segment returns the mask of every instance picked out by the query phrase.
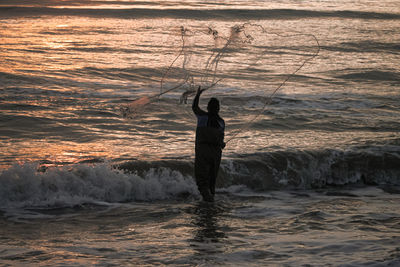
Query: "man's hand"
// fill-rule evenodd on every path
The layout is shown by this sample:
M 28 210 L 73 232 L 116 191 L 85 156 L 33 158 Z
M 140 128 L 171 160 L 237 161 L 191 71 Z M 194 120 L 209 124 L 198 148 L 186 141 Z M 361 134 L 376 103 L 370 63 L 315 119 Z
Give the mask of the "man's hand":
M 204 90 L 205 92 L 205 89 L 201 89 L 201 86 L 199 86 L 197 90 L 197 94 L 200 95 Z

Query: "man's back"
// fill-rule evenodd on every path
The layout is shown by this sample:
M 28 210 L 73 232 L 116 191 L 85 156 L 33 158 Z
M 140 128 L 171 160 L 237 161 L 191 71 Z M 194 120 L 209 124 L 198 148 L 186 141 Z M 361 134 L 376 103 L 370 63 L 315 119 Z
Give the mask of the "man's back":
M 207 144 L 216 146 L 220 148 L 224 148 L 224 141 L 223 143 L 224 135 L 225 123 L 223 119 L 218 115 L 219 107 L 219 102 L 217 110 L 213 110 L 206 112 L 199 108 L 199 100 L 201 92 L 202 91 L 198 91 L 192 105 L 193 112 L 195 113 L 197 118 L 196 141 L 196 145 L 201 144 Z M 210 106 L 211 101 L 219 101 L 214 98 L 210 100 L 209 105 Z
M 219 109 L 219 103 L 217 99 L 211 99 L 207 107 L 208 112 L 201 110 L 198 105 L 201 92 L 200 86 L 192 105 L 193 112 L 196 114 L 197 120 L 196 136 L 195 159 L 195 175 L 198 188 L 202 196 L 204 201 L 213 201 L 215 192 L 215 184 L 221 160 L 222 150 L 225 146 L 224 141 L 224 137 L 225 121 L 218 115 Z

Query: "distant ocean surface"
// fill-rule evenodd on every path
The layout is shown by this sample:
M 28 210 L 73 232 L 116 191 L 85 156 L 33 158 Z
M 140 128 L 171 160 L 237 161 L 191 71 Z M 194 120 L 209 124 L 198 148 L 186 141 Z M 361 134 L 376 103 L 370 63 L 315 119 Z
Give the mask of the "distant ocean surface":
M 197 1 L 17 1 L 0 1 L 0 264 L 6 266 L 150 266 L 154 265 L 201 266 L 396 266 L 400 263 L 400 8 L 399 1 L 349 1 Z M 226 120 L 226 140 L 214 204 L 202 203 L 193 178 L 195 118 L 191 111 L 193 92 L 198 85 L 211 87 L 203 94 L 200 104 L 204 109 L 210 96 L 221 100 L 221 116 Z M 136 99 L 152 99 L 149 103 L 125 115 Z M 230 39 L 240 33 L 242 38 Z

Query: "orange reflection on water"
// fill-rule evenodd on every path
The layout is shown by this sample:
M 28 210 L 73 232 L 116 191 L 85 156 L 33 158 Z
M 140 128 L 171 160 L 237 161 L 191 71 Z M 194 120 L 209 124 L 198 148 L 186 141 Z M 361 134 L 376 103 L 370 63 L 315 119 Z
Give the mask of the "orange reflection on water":
M 146 35 L 138 29 L 157 22 L 146 20 L 99 19 L 80 17 L 56 17 L 52 18 L 36 19 L 22 18 L 17 20 L 9 19 L 2 26 L 2 37 L 0 47 L 0 71 L 8 73 L 30 75 L 34 76 L 42 74 L 55 75 L 54 70 L 58 73 L 72 69 L 76 70 L 91 67 L 97 69 L 108 68 L 125 68 L 134 65 L 142 65 L 149 67 L 150 62 L 155 62 L 153 53 L 136 53 L 135 49 L 146 50 L 151 50 L 154 43 L 150 32 Z M 77 81 L 84 81 L 83 78 Z
M 7 153 L 11 154 L 16 154 L 15 161 L 21 164 L 27 162 L 40 160 L 47 165 L 61 165 L 74 163 L 85 160 L 92 159 L 101 159 L 108 156 L 107 150 L 102 143 L 97 142 L 80 144 L 78 143 L 59 142 L 59 143 L 46 142 L 42 140 L 37 140 L 35 141 L 24 141 L 17 143 L 15 143 L 10 147 L 5 148 Z

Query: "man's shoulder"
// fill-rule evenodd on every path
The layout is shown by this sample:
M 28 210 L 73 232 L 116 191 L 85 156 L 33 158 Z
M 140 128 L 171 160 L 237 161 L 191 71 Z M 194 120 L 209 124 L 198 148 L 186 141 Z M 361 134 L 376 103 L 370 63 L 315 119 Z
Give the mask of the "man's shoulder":
M 199 114 L 195 114 L 198 119 L 201 118 L 208 118 L 208 114 L 206 113 L 201 113 Z

